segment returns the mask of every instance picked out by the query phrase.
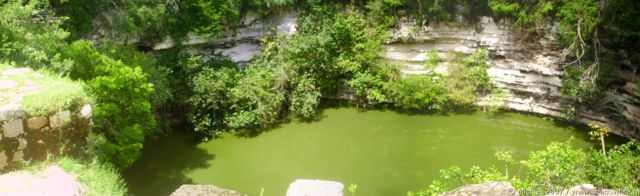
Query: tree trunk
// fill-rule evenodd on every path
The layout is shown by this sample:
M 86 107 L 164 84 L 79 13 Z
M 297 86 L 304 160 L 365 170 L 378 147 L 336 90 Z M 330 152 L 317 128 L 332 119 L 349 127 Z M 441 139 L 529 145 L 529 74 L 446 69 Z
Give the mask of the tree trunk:
M 606 152 L 604 139 L 604 135 L 601 135 L 600 137 L 602 148 L 603 153 L 606 158 Z

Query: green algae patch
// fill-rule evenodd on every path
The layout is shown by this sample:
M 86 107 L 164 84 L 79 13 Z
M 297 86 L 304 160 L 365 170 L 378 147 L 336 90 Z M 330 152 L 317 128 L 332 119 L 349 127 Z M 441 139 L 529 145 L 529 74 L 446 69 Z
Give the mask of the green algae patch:
M 0 105 L 17 104 L 21 104 L 26 112 L 31 116 L 47 116 L 56 112 L 78 107 L 91 102 L 89 97 L 85 91 L 81 82 L 73 81 L 69 78 L 61 77 L 55 75 L 44 71 L 34 71 L 28 68 L 14 68 L 8 65 L 4 65 L 0 64 Z

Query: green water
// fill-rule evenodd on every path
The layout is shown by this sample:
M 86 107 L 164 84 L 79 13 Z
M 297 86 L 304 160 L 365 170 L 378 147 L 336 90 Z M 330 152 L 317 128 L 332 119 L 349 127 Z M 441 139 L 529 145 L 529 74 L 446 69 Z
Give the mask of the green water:
M 299 178 L 333 180 L 348 184 L 352 182 L 358 185 L 358 195 L 380 196 L 403 195 L 408 191 L 422 189 L 439 176 L 439 170 L 454 165 L 467 168 L 473 165 L 486 166 L 501 165 L 493 156 L 497 150 L 512 150 L 515 159 L 525 158 L 530 151 L 542 149 L 552 141 L 565 141 L 573 136 L 577 139 L 572 143 L 577 147 L 585 148 L 595 145 L 587 140 L 583 128 L 561 125 L 538 117 L 512 113 L 503 114 L 496 117 L 490 117 L 483 113 L 436 115 L 415 115 L 403 114 L 392 111 L 363 111 L 352 108 L 323 109 L 320 119 L 314 122 L 300 122 L 295 119 L 254 137 L 239 137 L 229 134 L 220 139 L 198 143 L 190 135 L 177 133 L 157 140 L 145 146 L 142 158 L 124 173 L 130 191 L 136 195 L 168 195 L 181 184 L 210 184 L 239 191 L 251 195 L 258 195 L 263 187 L 265 196 L 282 196 L 291 182 Z

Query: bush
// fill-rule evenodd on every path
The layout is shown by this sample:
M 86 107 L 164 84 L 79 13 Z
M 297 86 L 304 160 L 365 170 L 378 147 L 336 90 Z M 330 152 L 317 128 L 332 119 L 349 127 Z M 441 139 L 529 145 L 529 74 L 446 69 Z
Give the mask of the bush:
M 194 68 L 202 70 L 193 75 L 189 83 L 193 94 L 187 101 L 191 106 L 192 110 L 190 119 L 196 132 L 205 136 L 218 136 L 225 127 L 223 121 L 226 115 L 230 112 L 231 100 L 229 92 L 236 84 L 240 74 L 236 67 L 236 64 L 227 59 L 214 59 L 204 64 L 205 68 Z M 198 67 L 202 60 L 198 57 L 191 57 L 181 61 L 183 63 L 192 65 L 189 67 Z
M 439 109 L 443 106 L 447 99 L 444 93 L 443 83 L 439 78 L 426 75 L 408 75 L 398 81 L 390 91 L 390 94 L 393 98 L 394 103 L 401 108 L 410 109 L 422 109 L 426 108 L 431 109 Z
M 458 183 L 468 184 L 479 183 L 491 181 L 511 181 L 517 190 L 528 190 L 545 192 L 549 190 L 558 190 L 567 189 L 583 183 L 591 183 L 600 188 L 630 191 L 640 191 L 640 148 L 632 141 L 609 150 L 605 156 L 599 149 L 584 150 L 572 148 L 570 141 L 563 143 L 553 142 L 543 150 L 531 152 L 529 158 L 519 162 L 522 168 L 516 171 L 523 171 L 510 176 L 504 174 L 493 167 L 485 170 L 475 166 L 467 173 L 462 172 L 460 168 L 456 167 L 441 171 L 440 180 L 435 180 L 429 188 L 412 195 L 436 195 L 448 189 L 455 188 L 451 186 Z M 505 168 L 518 162 L 512 160 L 500 158 L 505 154 L 497 153 L 500 160 L 505 161 Z
M 487 51 L 483 50 L 478 50 L 471 55 L 465 58 L 462 57 L 462 54 L 451 52 L 447 54 L 447 58 L 452 60 L 452 61 L 447 68 L 447 74 L 445 84 L 446 94 L 452 106 L 459 108 L 471 108 L 479 97 L 479 95 L 486 93 L 486 91 L 491 89 L 491 82 L 487 72 L 488 67 L 487 58 Z

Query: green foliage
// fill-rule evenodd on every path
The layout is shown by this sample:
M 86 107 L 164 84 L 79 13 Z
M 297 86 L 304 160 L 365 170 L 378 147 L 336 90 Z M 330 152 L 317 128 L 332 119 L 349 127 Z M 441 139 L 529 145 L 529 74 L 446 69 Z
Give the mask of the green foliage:
M 441 180 L 445 182 L 436 181 L 428 188 L 421 195 L 435 195 L 453 187 L 451 185 L 455 183 L 471 184 L 492 181 L 510 181 L 518 191 L 523 189 L 535 191 L 561 190 L 585 183 L 591 183 L 600 188 L 632 191 L 640 189 L 640 149 L 633 141 L 610 149 L 607 156 L 595 149 L 585 150 L 571 148 L 571 141 L 564 143 L 552 143 L 543 150 L 531 152 L 529 158 L 520 162 L 519 166 L 524 167 L 523 173 L 517 173 L 510 178 L 502 174 L 492 167 L 484 170 L 474 165 L 468 173 L 463 173 L 460 168 L 454 166 L 446 170 L 441 170 Z M 513 160 L 509 154 L 499 152 L 495 155 L 501 160 L 505 162 L 505 166 L 512 164 Z
M 596 150 L 589 151 L 590 156 L 589 160 L 594 163 L 587 165 L 587 173 L 591 182 L 595 185 L 601 187 L 609 187 L 621 190 L 639 190 L 640 179 L 637 174 L 640 174 L 640 151 L 637 145 L 631 142 L 614 148 L 607 151 L 606 155 L 601 153 Z
M 390 91 L 390 96 L 393 97 L 393 102 L 398 106 L 407 109 L 421 109 L 425 108 L 432 109 L 440 109 L 447 100 L 444 91 L 442 80 L 438 76 L 424 75 L 408 75 L 396 82 Z
M 355 196 L 356 191 L 358 186 L 356 185 L 358 184 L 350 183 L 349 187 L 348 188 L 349 194 L 350 192 L 352 196 Z
M 611 44 L 615 44 L 618 47 L 627 49 L 629 51 L 633 51 L 640 48 L 640 23 L 632 22 L 640 19 L 640 4 L 633 0 L 617 0 L 615 1 L 607 1 L 602 15 L 599 20 L 602 21 L 606 21 L 600 23 L 601 27 L 600 35 L 609 39 L 602 40 Z
M 476 51 L 471 55 L 465 59 L 465 64 L 469 69 L 467 74 L 467 78 L 471 80 L 474 84 L 478 90 L 486 90 L 491 88 L 491 83 L 490 78 L 486 70 L 489 68 L 487 61 L 488 57 L 488 52 L 483 49 Z
M 511 92 L 507 89 L 497 88 L 493 88 L 490 95 L 489 96 L 485 101 L 485 105 L 484 110 L 487 112 L 492 112 L 492 113 L 496 112 L 501 109 L 505 108 L 504 101 L 507 97 L 511 96 Z
M 331 97 L 347 86 L 354 89 L 361 100 L 368 103 L 378 103 L 386 100 L 388 81 L 395 80 L 399 71 L 391 66 L 378 64 L 380 45 L 385 35 L 369 24 L 363 14 L 350 8 L 343 9 L 338 6 L 317 5 L 313 4 L 307 13 L 302 14 L 299 23 L 298 33 L 287 37 L 276 37 L 264 40 L 265 49 L 262 55 L 238 71 L 234 69 L 216 69 L 216 72 L 198 68 L 204 64 L 195 60 L 183 63 L 190 79 L 190 86 L 194 94 L 189 100 L 192 110 L 192 121 L 199 132 L 206 136 L 216 136 L 223 128 L 240 129 L 257 129 L 269 126 L 277 122 L 282 113 L 287 109 L 302 118 L 309 119 L 314 117 L 322 95 Z M 221 80 L 206 81 L 213 77 Z
M 87 81 L 87 89 L 96 101 L 96 105 L 94 115 L 95 128 L 98 132 L 93 132 L 95 141 L 91 147 L 98 152 L 100 156 L 109 160 L 117 166 L 124 168 L 129 166 L 139 157 L 144 141 L 145 133 L 151 131 L 155 127 L 156 123 L 151 112 L 150 96 L 153 92 L 153 86 L 147 82 L 147 77 L 139 67 L 131 68 L 119 62 L 113 61 L 103 65 L 103 74 Z
M 127 189 L 124 182 L 117 169 L 110 164 L 106 163 L 102 163 L 95 160 L 84 162 L 77 161 L 67 157 L 58 158 L 58 159 L 50 164 L 57 165 L 65 171 L 70 173 L 83 185 L 87 192 L 85 194 L 88 196 L 111 196 L 127 195 Z
M 316 89 L 316 85 L 311 76 L 306 75 L 301 77 L 296 86 L 291 94 L 290 101 L 290 110 L 294 112 L 304 118 L 308 119 L 314 117 L 315 111 L 320 102 L 320 92 Z
M 403 4 L 403 2 L 399 0 L 373 0 L 367 2 L 365 6 L 364 6 L 367 12 L 367 19 L 368 23 L 378 26 L 381 28 L 387 28 L 393 26 L 397 19 L 399 15 L 390 15 L 387 13 L 397 13 Z
M 526 174 L 523 178 L 522 186 L 531 190 L 544 190 L 551 188 L 558 190 L 565 188 L 574 186 L 581 183 L 584 183 L 587 178 L 586 170 L 587 160 L 587 153 L 581 150 L 573 149 L 569 143 L 552 143 L 544 150 L 532 152 L 528 160 L 522 161 L 521 164 L 527 168 Z
M 112 42 L 105 42 L 98 49 L 101 53 L 114 59 L 121 61 L 125 64 L 134 67 L 139 66 L 148 77 L 149 82 L 154 86 L 154 93 L 152 97 L 152 106 L 154 110 L 158 110 L 162 107 L 169 104 L 174 97 L 173 92 L 170 86 L 169 75 L 171 71 L 166 64 L 169 62 L 161 62 L 151 53 L 147 53 L 139 51 L 132 45 L 117 44 Z
M 457 166 L 453 166 L 447 169 L 440 170 L 440 180 L 433 181 L 431 185 L 426 189 L 415 192 L 408 192 L 406 196 L 434 196 L 439 195 L 447 189 L 451 187 L 455 183 L 462 183 L 469 184 L 480 183 L 488 181 L 504 181 L 508 179 L 493 167 L 488 169 L 484 170 L 477 166 L 474 166 L 466 172 Z
M 42 86 L 41 88 L 47 88 L 25 95 L 23 99 L 23 106 L 26 112 L 33 116 L 47 116 L 59 111 L 62 111 L 71 108 L 79 108 L 83 105 L 91 102 L 81 83 L 71 81 L 67 78 L 54 81 Z
M 0 90 L 0 105 L 13 104 L 21 104 L 27 113 L 31 116 L 47 116 L 56 112 L 71 109 L 75 109 L 81 107 L 85 104 L 91 103 L 90 98 L 84 90 L 82 82 L 73 81 L 68 78 L 60 77 L 44 71 L 30 71 L 25 73 L 13 75 L 1 75 L 0 79 L 17 82 L 15 86 L 8 88 L 4 88 Z M 0 63 L 0 72 L 14 67 Z M 15 99 L 18 97 L 22 97 L 22 99 Z
M 552 0 L 526 1 L 509 0 L 489 0 L 488 2 L 491 10 L 497 13 L 507 14 L 516 17 L 516 24 L 519 25 L 528 26 L 535 25 L 541 21 L 544 17 L 549 16 L 557 5 L 555 3 L 560 1 Z
M 192 113 L 191 122 L 193 123 L 195 131 L 206 136 L 211 136 L 218 135 L 224 126 L 222 123 L 226 114 L 229 113 L 231 101 L 229 96 L 229 90 L 236 85 L 238 77 L 240 77 L 240 72 L 235 68 L 235 64 L 226 59 L 215 59 L 205 64 L 201 71 L 191 78 L 190 84 L 193 94 L 188 101 L 194 110 Z M 197 57 L 184 58 L 183 63 L 195 67 L 200 66 L 201 59 Z
M 575 111 L 575 106 L 582 103 L 586 103 L 596 101 L 603 95 L 602 92 L 598 86 L 593 87 L 586 85 L 581 84 L 581 80 L 584 76 L 582 75 L 586 68 L 582 66 L 565 66 L 565 73 L 562 80 L 560 91 L 561 94 L 564 98 L 563 103 L 564 111 L 563 118 L 568 119 L 573 119 Z
M 602 151 L 604 156 L 605 155 L 606 157 L 606 151 L 604 138 L 609 135 L 609 134 L 611 131 L 611 129 L 607 127 L 604 127 L 594 123 L 590 123 L 589 126 L 591 130 L 588 134 L 589 134 L 592 140 L 599 140 L 601 143 Z
M 287 5 L 292 5 L 297 1 L 293 0 L 253 0 L 246 2 L 242 2 L 250 4 L 244 9 L 251 9 L 256 10 L 259 14 L 263 15 L 263 16 L 268 14 L 278 7 L 289 6 Z
M 508 178 L 509 178 L 509 165 L 513 164 L 514 162 L 512 155 L 512 152 L 508 151 L 497 151 L 494 156 L 499 160 L 504 162 L 505 172 L 505 177 Z
M 95 130 L 90 135 L 90 149 L 101 158 L 109 160 L 117 166 L 123 168 L 127 167 L 139 157 L 144 141 L 145 134 L 149 132 L 155 128 L 156 122 L 151 112 L 151 96 L 153 92 L 153 85 L 148 82 L 147 76 L 138 66 L 132 67 L 111 58 L 99 52 L 88 41 L 78 41 L 71 44 L 65 53 L 66 57 L 74 61 L 76 66 L 70 72 L 71 78 L 78 78 L 86 81 L 86 89 L 95 101 L 94 114 Z
M 192 23 L 192 31 L 197 34 L 210 37 L 216 37 L 220 35 L 220 33 L 226 30 L 230 27 L 234 27 L 240 16 L 239 7 L 240 6 L 238 1 L 217 0 L 187 0 L 183 2 L 187 14 L 182 15 L 185 17 L 184 22 Z
M 425 65 L 427 69 L 434 70 L 437 66 L 440 59 L 439 55 L 435 49 L 432 49 L 431 51 L 427 53 L 427 57 L 425 61 Z
M 447 58 L 452 59 L 452 61 L 447 68 L 447 74 L 445 81 L 445 86 L 446 94 L 452 106 L 459 108 L 470 108 L 477 100 L 480 94 L 484 93 L 487 90 L 491 90 L 491 82 L 487 72 L 488 67 L 487 60 L 487 50 L 479 50 L 464 59 L 460 54 L 451 52 L 447 54 Z
M 62 29 L 61 24 L 64 18 L 57 18 L 52 15 L 40 14 L 39 8 L 48 6 L 45 2 L 39 1 L 29 1 L 23 6 L 22 1 L 12 0 L 0 5 L 0 58 L 6 60 L 20 63 L 22 65 L 34 68 L 41 68 L 50 65 L 58 65 L 62 67 L 69 63 L 63 61 L 59 56 L 58 52 L 66 43 L 64 40 L 68 37 L 69 33 Z M 56 70 L 60 67 L 53 67 L 52 70 Z
M 169 30 L 167 26 L 170 20 L 174 19 L 170 11 L 176 7 L 173 1 L 155 0 L 147 0 L 143 1 L 131 0 L 121 0 L 117 1 L 107 0 L 96 0 L 89 3 L 82 0 L 47 0 L 51 6 L 60 16 L 64 16 L 68 18 L 63 24 L 63 27 L 71 32 L 73 38 L 78 39 L 94 31 L 94 24 L 98 25 L 104 38 L 128 42 L 129 41 L 135 39 L 159 38 L 168 33 Z
M 258 128 L 270 125 L 276 122 L 278 114 L 285 97 L 284 93 L 276 85 L 276 79 L 274 73 L 266 67 L 255 66 L 255 65 L 245 69 L 242 77 L 238 79 L 237 85 L 231 89 L 229 94 L 231 102 L 231 115 L 227 116 L 224 121 L 229 127 L 234 129 L 251 128 Z

